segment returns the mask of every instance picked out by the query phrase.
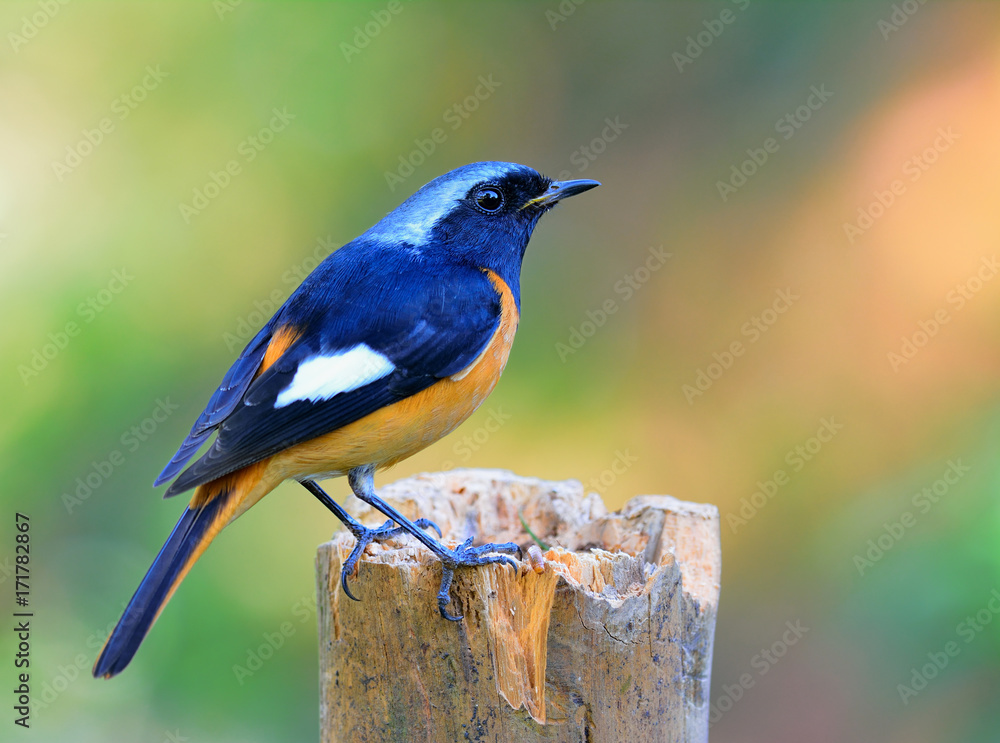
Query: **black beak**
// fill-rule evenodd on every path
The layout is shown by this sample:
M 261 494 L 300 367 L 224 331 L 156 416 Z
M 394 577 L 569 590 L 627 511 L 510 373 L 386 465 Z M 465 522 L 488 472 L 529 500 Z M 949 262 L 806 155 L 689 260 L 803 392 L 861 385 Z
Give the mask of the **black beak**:
M 552 206 L 561 200 L 581 193 L 601 185 L 598 181 L 587 179 L 577 179 L 579 180 L 553 181 L 543 194 L 527 202 L 522 208 L 533 206 L 546 208 Z

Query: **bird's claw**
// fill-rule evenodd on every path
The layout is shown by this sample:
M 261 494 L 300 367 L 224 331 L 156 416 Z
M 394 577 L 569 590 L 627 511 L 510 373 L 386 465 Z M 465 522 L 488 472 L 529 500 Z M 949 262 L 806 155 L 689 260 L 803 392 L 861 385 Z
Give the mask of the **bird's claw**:
M 405 531 L 392 520 L 388 520 L 381 526 L 373 529 L 359 524 L 355 526 L 349 524 L 348 527 L 356 539 L 355 545 L 348 557 L 343 564 L 341 575 L 341 585 L 345 594 L 354 601 L 361 601 L 351 591 L 348 586 L 348 576 L 354 572 L 357 563 L 366 547 L 374 541 L 383 541 L 397 536 Z M 443 534 L 437 524 L 427 518 L 421 518 L 414 521 L 415 525 L 423 529 L 434 529 L 439 537 Z
M 522 553 L 520 547 L 515 543 L 489 544 L 473 547 L 471 537 L 450 552 L 447 558 L 442 558 L 442 579 L 440 589 L 437 596 L 439 612 L 444 619 L 455 622 L 462 620 L 464 615 L 453 616 L 445 608 L 451 602 L 450 589 L 455 569 L 462 567 L 473 567 L 489 564 L 504 564 L 510 566 L 517 572 L 520 566 L 508 555 L 516 553 L 520 559 Z

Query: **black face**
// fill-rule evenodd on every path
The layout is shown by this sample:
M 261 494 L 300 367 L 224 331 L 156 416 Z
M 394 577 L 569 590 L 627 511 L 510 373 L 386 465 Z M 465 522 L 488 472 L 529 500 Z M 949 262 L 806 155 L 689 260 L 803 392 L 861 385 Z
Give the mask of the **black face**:
M 497 218 L 512 218 L 522 221 L 532 222 L 552 205 L 529 205 L 530 202 L 543 194 L 553 181 L 536 173 L 513 173 L 496 180 L 485 181 L 474 186 L 469 192 L 464 202 L 479 214 Z
M 579 180 L 555 182 L 528 167 L 511 163 L 483 162 L 459 168 L 433 181 L 419 193 L 422 199 L 411 198 L 414 203 L 405 202 L 399 212 L 410 211 L 419 218 L 425 213 L 436 216 L 426 242 L 433 243 L 436 251 L 450 256 L 451 260 L 482 270 L 492 270 L 510 287 L 519 303 L 519 277 L 522 259 L 533 230 L 540 217 L 560 200 L 598 185 L 595 181 Z M 453 204 L 442 213 L 436 211 L 438 202 Z M 464 195 L 455 203 L 455 190 Z M 423 200 L 433 202 L 425 207 Z

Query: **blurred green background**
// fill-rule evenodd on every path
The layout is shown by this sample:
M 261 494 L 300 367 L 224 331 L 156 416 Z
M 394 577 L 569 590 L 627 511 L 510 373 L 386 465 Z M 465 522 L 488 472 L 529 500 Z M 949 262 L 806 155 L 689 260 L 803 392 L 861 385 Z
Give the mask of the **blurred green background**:
M 616 507 L 640 492 L 717 504 L 723 516 L 723 586 L 713 671 L 713 741 L 995 741 L 1000 720 L 1000 599 L 1000 385 L 1000 279 L 994 278 L 1000 227 L 1000 8 L 988 2 L 708 3 L 364 4 L 213 2 L 109 4 L 44 0 L 0 6 L 0 357 L 0 473 L 3 531 L 0 608 L 11 607 L 14 513 L 28 513 L 32 523 L 33 691 L 39 702 L 27 738 L 48 741 L 309 741 L 318 738 L 313 554 L 337 524 L 301 487 L 285 484 L 218 539 L 180 589 L 126 674 L 108 683 L 88 677 L 96 651 L 178 516 L 182 502 L 160 500 L 153 481 L 245 341 L 324 253 L 358 235 L 428 179 L 471 160 L 515 160 L 556 175 L 598 178 L 604 187 L 558 209 L 538 226 L 524 266 L 522 324 L 506 374 L 492 397 L 461 430 L 378 479 L 456 466 L 500 467 L 548 479 L 578 478 Z M 0 631 L 4 689 L 13 681 L 13 634 Z M 496 433 L 484 434 L 491 413 L 506 420 Z

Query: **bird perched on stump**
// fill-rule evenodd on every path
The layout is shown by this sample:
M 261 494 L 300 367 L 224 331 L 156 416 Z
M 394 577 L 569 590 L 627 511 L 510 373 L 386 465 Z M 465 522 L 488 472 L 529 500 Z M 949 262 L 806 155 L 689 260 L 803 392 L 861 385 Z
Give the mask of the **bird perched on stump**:
M 166 497 L 195 489 L 190 502 L 99 654 L 92 673 L 109 678 L 123 671 L 184 576 L 218 533 L 287 478 L 296 479 L 340 519 L 357 539 L 340 577 L 345 591 L 353 599 L 346 580 L 367 544 L 406 531 L 426 545 L 444 564 L 438 603 L 443 618 L 458 620 L 446 611 L 454 569 L 503 561 L 517 567 L 508 555 L 520 551 L 514 543 L 472 546 L 472 539 L 451 550 L 422 530 L 437 527 L 423 518 L 413 523 L 377 496 L 373 482 L 374 472 L 403 460 L 445 436 L 470 416 L 493 390 L 508 358 L 520 314 L 519 276 L 526 245 L 539 218 L 561 200 L 600 185 L 594 180 L 554 181 L 526 166 L 502 162 L 480 162 L 458 168 L 428 183 L 362 235 L 331 254 L 303 282 L 245 348 L 154 485 L 170 482 Z M 346 475 L 353 493 L 389 518 L 381 528 L 368 528 L 359 523 L 321 489 L 315 480 Z M 217 436 L 203 456 L 184 468 L 214 432 Z

